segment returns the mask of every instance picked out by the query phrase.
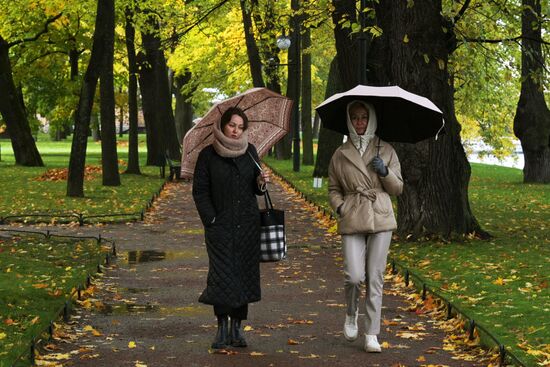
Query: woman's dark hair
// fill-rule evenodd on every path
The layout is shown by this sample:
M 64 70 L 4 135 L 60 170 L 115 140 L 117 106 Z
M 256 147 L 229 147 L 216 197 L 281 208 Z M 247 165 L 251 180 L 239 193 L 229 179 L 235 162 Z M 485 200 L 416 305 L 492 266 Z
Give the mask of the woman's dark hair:
M 248 119 L 246 115 L 243 110 L 237 107 L 230 107 L 222 114 L 220 123 L 220 127 L 223 132 L 224 127 L 230 122 L 232 115 L 236 115 L 240 116 L 243 120 L 243 130 L 246 130 L 248 127 Z

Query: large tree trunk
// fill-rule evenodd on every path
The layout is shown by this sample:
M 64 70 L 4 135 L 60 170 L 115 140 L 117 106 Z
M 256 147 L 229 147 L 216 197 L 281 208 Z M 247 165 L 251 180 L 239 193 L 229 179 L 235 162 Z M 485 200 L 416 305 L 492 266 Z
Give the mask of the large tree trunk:
M 300 8 L 300 0 L 291 0 L 291 6 L 293 13 L 290 19 L 290 31 L 291 45 L 288 51 L 288 71 L 286 96 L 294 101 L 290 132 L 276 146 L 275 152 L 277 159 L 288 159 L 292 158 L 293 142 L 297 136 L 299 139 L 299 131 L 295 131 L 299 121 L 300 115 L 299 111 L 300 105 L 300 71 L 301 67 L 300 56 L 300 16 L 298 12 Z M 296 166 L 295 161 L 292 166 Z
M 116 135 L 116 124 L 115 105 L 114 82 L 113 67 L 114 55 L 115 6 L 114 0 L 109 2 L 102 20 L 104 29 L 104 50 L 100 75 L 100 113 L 101 135 L 102 159 L 102 182 L 104 186 L 119 186 L 121 183 L 118 168 L 118 161 Z
M 470 177 L 470 167 L 460 140 L 460 127 L 455 117 L 454 102 L 454 91 L 451 86 L 447 69 L 448 55 L 454 50 L 453 25 L 442 17 L 441 0 L 415 2 L 411 5 L 407 2 L 386 2 L 374 3 L 378 23 L 383 31 L 382 37 L 373 42 L 368 59 L 374 60 L 369 79 L 381 85 L 395 84 L 412 92 L 429 98 L 443 111 L 446 124 L 446 133 L 436 141 L 432 139 L 416 144 L 394 144 L 401 162 L 403 176 L 405 183 L 403 194 L 398 198 L 398 233 L 404 236 L 441 235 L 449 238 L 453 233 L 460 235 L 474 233 L 485 235 L 471 211 L 468 199 L 468 185 Z M 424 55 L 428 55 L 429 63 L 425 62 Z
M 15 85 L 9 55 L 9 45 L 0 35 L 0 111 L 5 121 L 8 133 L 10 137 L 16 164 L 27 166 L 43 166 L 43 162 L 36 146 L 29 124 L 22 98 Z
M 266 79 L 267 88 L 280 94 L 281 90 L 278 68 L 280 61 L 278 57 L 279 49 L 273 41 L 277 37 L 278 27 L 276 23 L 277 16 L 272 1 L 263 2 L 263 9 L 260 11 L 258 0 L 252 0 L 252 12 L 256 27 L 262 36 L 258 42 L 260 53 L 264 61 L 266 62 L 264 70 Z
M 252 23 L 251 8 L 252 5 L 245 0 L 240 0 L 241 10 L 242 11 L 243 23 L 247 52 L 254 87 L 263 87 L 265 86 L 262 75 L 262 63 L 260 57 L 259 50 L 255 40 Z
M 137 90 L 137 66 L 135 46 L 135 29 L 132 21 L 134 10 L 129 6 L 126 11 L 126 18 L 125 29 L 129 76 L 128 85 L 128 103 L 129 123 L 128 138 L 129 142 L 128 147 L 128 164 L 126 173 L 133 174 L 141 174 L 139 164 L 138 135 L 138 113 Z
M 104 54 L 107 52 L 108 42 L 109 25 L 105 22 L 111 17 L 111 13 L 114 6 L 114 0 L 98 0 L 96 19 L 91 57 L 83 81 L 77 111 L 75 114 L 75 128 L 72 143 L 68 174 L 67 191 L 67 196 L 74 197 L 84 197 L 84 192 L 83 188 L 88 132 L 89 134 L 90 117 L 96 88 L 101 69 L 106 59 Z
M 160 135 L 158 150 L 152 153 L 157 157 L 156 161 L 158 165 L 164 164 L 164 155 L 167 151 L 172 159 L 177 160 L 181 159 L 180 143 L 178 142 L 172 107 L 172 97 L 168 80 L 168 69 L 166 63 L 159 36 L 155 34 L 145 33 L 142 34 L 143 45 L 146 51 L 148 61 L 152 68 L 153 95 L 156 121 L 155 122 L 159 129 Z M 157 29 L 158 25 L 155 20 L 150 22 Z
M 309 28 L 307 28 L 302 35 L 302 46 L 305 51 L 302 55 L 302 94 L 301 92 L 302 108 L 301 113 L 303 150 L 302 163 L 305 165 L 314 165 L 313 150 L 313 139 L 312 116 L 312 102 L 311 79 L 311 50 L 309 49 L 311 45 L 311 33 Z
M 326 129 L 321 126 L 319 130 L 319 136 L 317 153 L 315 166 L 313 174 L 314 177 L 328 177 L 328 169 L 331 158 L 335 151 L 342 143 L 343 139 L 343 135 L 332 130 Z M 343 91 L 340 75 L 338 68 L 338 62 L 337 57 L 334 57 L 330 65 L 326 90 L 325 95 L 325 99 L 335 94 Z
M 182 75 L 177 75 L 175 78 L 175 92 L 174 92 L 176 99 L 175 122 L 179 142 L 182 143 L 185 135 L 191 128 L 193 125 L 193 108 L 192 103 L 188 100 L 192 97 L 191 93 L 182 93 L 182 88 L 191 82 L 192 72 L 187 71 Z
M 159 155 L 162 151 L 161 145 L 161 130 L 157 123 L 157 116 L 155 92 L 155 81 L 153 68 L 144 52 L 138 52 L 136 59 L 138 67 L 139 81 L 140 91 L 142 99 L 142 106 L 146 131 L 147 158 L 146 163 L 148 165 L 159 165 Z
M 520 139 L 524 155 L 525 164 L 523 171 L 525 183 L 550 183 L 550 113 L 544 98 L 543 73 L 545 66 L 545 61 L 541 47 L 542 40 L 541 35 L 541 0 L 523 0 L 522 25 L 522 45 L 521 92 L 514 120 L 514 133 Z

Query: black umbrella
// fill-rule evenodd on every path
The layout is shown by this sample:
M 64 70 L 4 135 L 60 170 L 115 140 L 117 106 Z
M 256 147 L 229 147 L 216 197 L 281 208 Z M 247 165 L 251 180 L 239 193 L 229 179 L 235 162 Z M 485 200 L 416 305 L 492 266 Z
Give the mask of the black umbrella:
M 347 105 L 354 100 L 361 100 L 372 104 L 375 108 L 378 125 L 376 133 L 381 139 L 391 142 L 400 142 L 415 143 L 431 137 L 435 137 L 444 132 L 444 120 L 441 110 L 427 98 L 409 92 L 397 86 L 390 86 L 382 87 L 359 85 L 345 92 L 336 94 L 327 99 L 316 108 L 321 120 L 323 127 L 345 134 L 349 134 L 346 121 Z

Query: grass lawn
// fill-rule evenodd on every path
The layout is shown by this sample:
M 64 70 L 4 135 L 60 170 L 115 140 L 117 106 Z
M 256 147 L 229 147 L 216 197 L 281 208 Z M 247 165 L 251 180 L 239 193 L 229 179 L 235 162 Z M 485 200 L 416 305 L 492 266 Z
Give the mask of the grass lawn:
M 550 355 L 550 265 L 550 185 L 522 184 L 522 172 L 517 169 L 479 164 L 472 164 L 472 175 L 469 188 L 470 203 L 473 211 L 483 228 L 491 233 L 493 237 L 490 241 L 470 240 L 449 243 L 435 242 L 392 242 L 390 256 L 406 266 L 425 280 L 428 285 L 435 289 L 477 322 L 485 327 L 516 355 L 530 366 L 535 366 Z M 327 179 L 323 179 L 323 189 L 312 188 L 312 166 L 303 166 L 300 173 L 292 172 L 292 161 L 279 161 L 267 156 L 264 161 L 290 181 L 311 200 L 328 209 Z
M 102 253 L 107 250 L 92 239 L 82 239 L 78 240 L 54 237 L 47 239 L 43 236 L 25 234 L 14 238 L 0 237 L 0 309 L 0 367 L 6 367 L 16 365 L 29 365 L 29 351 L 32 338 L 39 336 L 42 331 L 47 330 L 49 323 L 56 319 L 73 290 L 85 282 L 88 274 L 93 274 Z
M 141 167 L 142 175 L 121 174 L 121 186 L 103 186 L 101 180 L 101 173 L 96 171 L 101 167 L 101 147 L 99 142 L 89 141 L 88 146 L 86 164 L 92 171 L 90 178 L 85 180 L 84 189 L 85 198 L 72 198 L 66 197 L 66 180 L 62 176 L 63 171 L 68 165 L 71 146 L 71 142 L 67 140 L 59 142 L 49 141 L 45 136 L 41 135 L 38 140 L 37 145 L 46 167 L 29 167 L 15 166 L 10 142 L 6 140 L 0 140 L 2 152 L 0 164 L 0 185 L 3 193 L 0 197 L 0 216 L 6 216 L 16 214 L 77 212 L 87 215 L 140 213 L 154 193 L 158 191 L 164 180 L 159 177 L 159 167 Z M 123 162 L 120 166 L 121 172 L 126 168 L 124 163 L 127 159 L 127 140 L 120 140 L 118 149 L 119 159 Z M 145 163 L 144 137 L 140 136 L 140 162 Z M 120 220 L 121 218 L 111 217 L 100 220 Z M 50 179 L 44 181 L 41 177 Z
M 24 354 L 27 359 L 31 339 L 48 326 L 62 308 L 72 289 L 85 282 L 87 274 L 94 273 L 102 250 L 95 240 L 75 240 L 25 236 L 17 240 L 0 239 L 0 367 L 13 365 L 17 357 Z M 100 172 L 93 173 L 85 182 L 85 198 L 66 198 L 66 179 L 61 179 L 63 171 L 68 165 L 71 146 L 71 141 L 52 142 L 46 135 L 39 135 L 37 145 L 46 167 L 27 167 L 15 166 L 10 140 L 0 140 L 0 185 L 2 192 L 0 199 L 0 216 L 27 213 L 56 213 L 77 212 L 91 215 L 140 212 L 164 182 L 157 167 L 141 167 L 142 175 L 121 174 L 122 185 L 117 187 L 102 186 Z M 100 143 L 89 140 L 88 144 L 86 165 L 100 168 L 101 150 Z M 119 142 L 119 160 L 127 161 L 127 136 Z M 145 150 L 144 137 L 140 135 L 140 162 L 145 163 Z M 54 180 L 39 180 L 45 176 Z M 23 361 L 21 365 L 28 365 L 28 361 Z M 120 164 L 122 171 L 126 165 Z

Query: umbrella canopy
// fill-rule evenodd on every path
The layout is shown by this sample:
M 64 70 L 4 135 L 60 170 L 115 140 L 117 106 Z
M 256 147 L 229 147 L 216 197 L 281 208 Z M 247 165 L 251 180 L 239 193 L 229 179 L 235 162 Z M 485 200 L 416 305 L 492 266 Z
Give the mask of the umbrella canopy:
M 411 93 L 397 86 L 386 86 L 382 87 L 359 85 L 343 93 L 335 94 L 320 104 L 316 109 L 321 119 L 323 127 L 345 134 L 349 134 L 346 121 L 347 105 L 354 100 L 361 100 L 372 104 L 375 108 L 378 124 L 376 135 L 384 140 L 392 142 L 403 142 L 414 143 L 435 136 L 444 132 L 444 120 L 441 110 L 427 98 Z
M 214 139 L 213 130 L 213 125 L 219 121 L 223 113 L 230 107 L 239 107 L 244 111 L 249 120 L 248 129 L 248 141 L 255 146 L 260 157 L 266 154 L 273 145 L 289 132 L 293 101 L 288 98 L 265 88 L 253 88 L 243 93 L 215 104 L 203 117 L 197 124 L 188 131 L 183 140 L 183 149 L 181 171 L 181 177 L 190 179 L 193 175 L 195 164 L 201 150 L 212 143 Z

